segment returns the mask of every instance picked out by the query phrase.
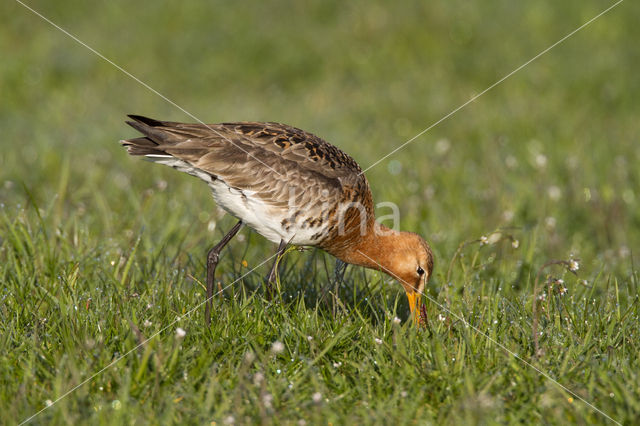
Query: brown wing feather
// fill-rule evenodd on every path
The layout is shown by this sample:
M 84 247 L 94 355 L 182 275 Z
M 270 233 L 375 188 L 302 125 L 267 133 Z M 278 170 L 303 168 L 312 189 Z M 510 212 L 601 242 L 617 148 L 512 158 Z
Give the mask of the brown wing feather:
M 264 200 L 268 200 L 275 206 L 287 208 L 292 201 L 305 210 L 324 211 L 323 220 L 330 220 L 330 216 L 337 214 L 336 206 L 340 203 L 360 202 L 364 207 L 367 217 L 373 218 L 373 205 L 368 183 L 357 162 L 337 147 L 308 132 L 287 125 L 270 122 L 236 122 L 208 125 L 159 121 L 139 116 L 130 116 L 134 121 L 126 122 L 147 137 L 122 141 L 132 155 L 167 154 L 188 162 L 199 169 L 221 179 L 234 188 L 253 191 Z

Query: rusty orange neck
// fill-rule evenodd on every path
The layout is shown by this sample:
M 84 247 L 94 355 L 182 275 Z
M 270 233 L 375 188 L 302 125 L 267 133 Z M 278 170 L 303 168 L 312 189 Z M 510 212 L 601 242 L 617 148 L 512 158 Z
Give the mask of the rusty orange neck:
M 372 226 L 368 227 L 368 232 L 360 237 L 356 243 L 346 248 L 340 253 L 335 253 L 339 258 L 348 263 L 383 271 L 389 274 L 390 260 L 391 256 L 398 244 L 398 241 L 402 239 L 402 234 L 376 222 Z

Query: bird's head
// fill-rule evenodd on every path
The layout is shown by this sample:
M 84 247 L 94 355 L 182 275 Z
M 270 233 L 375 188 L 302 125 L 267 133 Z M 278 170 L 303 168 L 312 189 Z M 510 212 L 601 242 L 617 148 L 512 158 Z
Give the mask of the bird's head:
M 426 285 L 430 278 L 433 270 L 433 255 L 429 244 L 420 236 L 414 233 L 408 232 L 400 232 L 395 239 L 394 247 L 387 255 L 387 260 L 385 263 L 385 272 L 400 282 L 406 292 L 411 312 L 417 322 L 420 322 L 421 296 L 425 291 Z
M 360 245 L 353 249 L 341 251 L 329 251 L 345 262 L 360 265 L 384 272 L 399 282 L 403 287 L 406 293 L 413 318 L 418 324 L 421 320 L 420 310 L 421 306 L 421 297 L 432 274 L 433 268 L 433 255 L 429 244 L 420 236 L 411 232 L 402 232 L 390 229 L 376 222 L 374 231 L 362 238 Z

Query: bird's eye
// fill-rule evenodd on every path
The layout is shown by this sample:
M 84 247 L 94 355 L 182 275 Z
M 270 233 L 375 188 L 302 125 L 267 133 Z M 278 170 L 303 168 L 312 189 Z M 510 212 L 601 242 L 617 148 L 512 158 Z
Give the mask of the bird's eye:
M 424 273 L 424 271 L 422 267 L 418 266 L 417 271 L 418 275 L 422 276 Z

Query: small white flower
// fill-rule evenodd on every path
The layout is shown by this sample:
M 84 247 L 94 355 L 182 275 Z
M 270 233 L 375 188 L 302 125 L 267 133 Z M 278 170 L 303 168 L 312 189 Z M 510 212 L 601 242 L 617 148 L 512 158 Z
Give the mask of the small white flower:
M 561 190 L 558 186 L 553 185 L 547 188 L 547 193 L 550 199 L 554 201 L 556 201 L 560 199 L 562 195 L 562 191 Z
M 152 324 L 152 322 L 147 319 L 146 319 L 143 324 L 144 327 L 147 328 L 151 326 Z
M 428 185 L 426 189 L 424 191 L 424 196 L 427 200 L 431 200 L 434 197 L 435 193 L 435 189 L 432 185 Z
M 393 321 L 394 324 L 399 324 L 401 323 L 401 319 L 397 317 L 394 317 L 392 321 Z
M 259 385 L 264 379 L 264 374 L 260 372 L 256 372 L 258 373 L 254 374 L 253 379 L 254 385 Z
M 571 272 L 575 272 L 579 270 L 579 264 L 577 261 L 572 259 L 569 263 L 569 269 Z
M 157 181 L 156 182 L 156 186 L 160 191 L 164 191 L 167 187 L 168 186 L 167 181 L 163 180 L 159 180 Z
M 568 292 L 568 289 L 565 287 L 560 287 L 559 289 L 559 293 L 562 297 L 563 296 Z
M 383 341 L 379 338 L 375 338 L 374 340 L 376 344 L 381 345 Z
M 443 314 L 438 314 L 438 320 L 442 321 L 443 323 L 446 319 L 446 315 L 445 317 Z
M 402 170 L 402 164 L 400 161 L 396 160 L 391 160 L 388 164 L 388 170 L 390 174 L 394 175 L 398 175 Z
M 314 403 L 320 403 L 322 400 L 322 394 L 319 392 L 317 392 L 312 395 L 312 399 Z
M 333 365 L 334 368 L 340 368 L 338 367 L 342 366 L 342 362 L 338 361 L 339 362 L 334 362 Z
M 272 345 L 271 350 L 274 354 L 278 354 L 284 351 L 284 345 L 283 343 L 279 341 L 275 341 Z
M 185 337 L 186 336 L 186 332 L 183 328 L 179 327 L 176 330 L 176 337 L 179 339 L 181 339 Z
M 554 217 L 547 217 L 545 220 L 545 224 L 547 228 L 552 229 L 554 229 L 556 226 L 557 221 L 556 220 Z
M 503 220 L 507 222 L 509 222 L 513 219 L 515 215 L 513 211 L 511 210 L 505 210 L 502 215 Z
M 53 405 L 53 401 L 49 399 L 48 398 L 45 402 L 45 404 L 48 408 L 49 407 Z
M 264 406 L 267 408 L 271 408 L 272 406 L 273 397 L 271 394 L 267 393 L 265 394 L 264 394 L 262 398 Z
M 541 169 L 547 166 L 547 157 L 543 154 L 537 154 L 534 159 L 536 167 L 540 168 Z
M 223 423 L 227 425 L 231 425 L 235 424 L 235 418 L 231 415 L 227 417 L 223 420 Z
M 441 139 L 436 142 L 435 149 L 438 154 L 442 155 L 448 152 L 450 148 L 451 145 L 448 139 Z
M 408 396 L 408 392 L 406 391 L 401 391 L 400 395 L 402 398 L 406 398 Z
M 307 335 L 307 339 L 309 342 L 313 340 L 313 337 L 309 335 L 308 337 Z
M 481 236 L 480 239 L 480 243 L 481 245 L 485 245 L 488 244 L 488 240 L 489 241 L 487 237 L 485 236 Z
M 511 244 L 514 249 L 517 249 L 519 246 L 519 240 L 515 239 L 514 239 Z
M 620 247 L 619 252 L 619 256 L 623 258 L 625 258 L 629 256 L 631 252 L 629 248 L 626 246 L 624 245 Z

